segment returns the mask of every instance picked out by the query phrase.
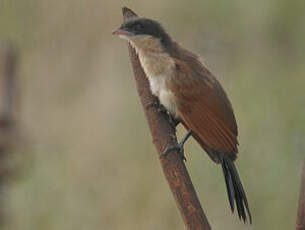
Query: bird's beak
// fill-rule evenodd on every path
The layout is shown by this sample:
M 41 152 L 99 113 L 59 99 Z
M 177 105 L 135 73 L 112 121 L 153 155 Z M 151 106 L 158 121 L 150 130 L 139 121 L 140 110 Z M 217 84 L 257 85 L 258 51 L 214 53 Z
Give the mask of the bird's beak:
M 133 36 L 134 34 L 130 32 L 119 28 L 120 29 L 116 29 L 116 30 L 112 32 L 112 35 L 122 35 L 129 36 Z

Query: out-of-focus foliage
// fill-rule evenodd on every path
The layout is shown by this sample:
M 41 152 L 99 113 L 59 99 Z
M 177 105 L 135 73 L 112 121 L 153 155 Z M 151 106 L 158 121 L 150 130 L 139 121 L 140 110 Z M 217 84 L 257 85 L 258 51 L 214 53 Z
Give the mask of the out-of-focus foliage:
M 253 229 L 293 229 L 295 222 L 300 172 L 305 150 L 305 42 L 305 0 L 244 1 L 240 0 L 150 1 L 60 0 L 0 0 L 0 38 L 13 40 L 19 47 L 20 57 L 18 73 L 21 103 L 20 121 L 32 144 L 31 151 L 26 154 L 27 167 L 22 176 L 11 184 L 7 192 L 9 220 L 6 228 L 15 230 L 50 229 L 185 229 L 161 170 L 136 91 L 125 42 L 111 35 L 111 31 L 121 24 L 121 6 L 128 5 L 138 14 L 159 20 L 174 38 L 185 46 L 202 55 L 213 73 L 217 75 L 230 97 L 234 107 L 239 126 L 240 151 L 237 165 L 248 196 L 253 215 Z M 248 228 L 239 222 L 236 214 L 231 216 L 221 169 L 211 161 L 195 142 L 191 141 L 186 146 L 187 166 L 213 229 L 243 229 Z M 185 130 L 179 129 L 179 136 L 183 134 Z

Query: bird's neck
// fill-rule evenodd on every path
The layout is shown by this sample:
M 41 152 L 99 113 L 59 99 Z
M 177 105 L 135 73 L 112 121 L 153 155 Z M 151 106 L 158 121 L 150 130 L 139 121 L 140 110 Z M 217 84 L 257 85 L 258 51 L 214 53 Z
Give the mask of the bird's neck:
M 175 66 L 174 61 L 167 52 L 166 52 L 159 39 L 154 38 L 150 36 L 139 36 L 134 38 L 130 41 L 131 45 L 135 48 L 142 66 L 148 78 L 149 77 L 158 76 L 166 74 Z
M 174 75 L 175 63 L 174 59 L 164 50 L 160 43 L 152 43 L 155 45 L 145 45 L 141 44 L 141 47 L 134 46 L 138 54 L 141 65 L 149 81 L 152 94 L 156 96 L 159 100 L 162 105 L 172 114 L 172 116 L 178 119 L 179 117 L 175 98 L 173 94 L 168 87 L 173 79 Z
M 142 66 L 146 74 L 149 78 L 154 77 L 168 75 L 172 72 L 174 65 L 175 67 L 174 60 L 165 52 L 158 52 L 150 50 L 142 50 L 142 49 L 138 51 L 139 58 Z

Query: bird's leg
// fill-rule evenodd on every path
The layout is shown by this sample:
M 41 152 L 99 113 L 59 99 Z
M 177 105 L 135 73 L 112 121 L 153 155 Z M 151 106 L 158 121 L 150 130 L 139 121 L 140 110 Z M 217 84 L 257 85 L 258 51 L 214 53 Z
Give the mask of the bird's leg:
M 151 107 L 156 107 L 159 113 L 165 114 L 168 119 L 169 122 L 173 129 L 175 129 L 180 122 L 180 120 L 174 118 L 166 108 L 161 104 L 160 103 L 158 99 L 157 100 L 147 104 L 146 107 L 147 109 Z
M 158 110 L 159 113 L 161 110 L 165 110 L 165 109 L 160 103 L 158 99 L 156 97 L 156 101 L 155 99 L 154 101 L 149 103 L 145 106 L 147 110 L 148 109 L 151 107 L 156 107 Z
M 181 122 L 180 119 L 177 119 L 172 116 L 170 112 L 166 111 L 168 112 L 166 112 L 168 117 L 169 122 L 173 129 L 176 129 L 177 125 Z
M 173 145 L 166 147 L 164 151 L 161 154 L 161 156 L 163 156 L 167 155 L 170 151 L 177 150 L 178 150 L 181 155 L 182 158 L 185 162 L 186 160 L 184 153 L 184 145 L 185 143 L 192 134 L 194 132 L 190 129 L 187 133 L 183 138 L 180 143 L 177 143 Z

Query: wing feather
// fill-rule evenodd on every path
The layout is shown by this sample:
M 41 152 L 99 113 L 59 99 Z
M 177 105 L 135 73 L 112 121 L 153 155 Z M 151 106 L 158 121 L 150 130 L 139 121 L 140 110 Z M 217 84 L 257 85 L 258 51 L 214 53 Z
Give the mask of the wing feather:
M 183 56 L 179 56 L 175 57 L 176 69 L 173 77 L 168 86 L 176 97 L 178 112 L 185 126 L 193 130 L 197 136 L 196 140 L 201 139 L 204 143 L 207 149 L 214 151 L 228 153 L 234 160 L 238 151 L 237 147 L 238 143 L 237 138 L 238 132 L 235 118 L 231 104 L 225 92 L 217 80 L 203 65 L 199 60 L 197 56 L 189 52 Z

